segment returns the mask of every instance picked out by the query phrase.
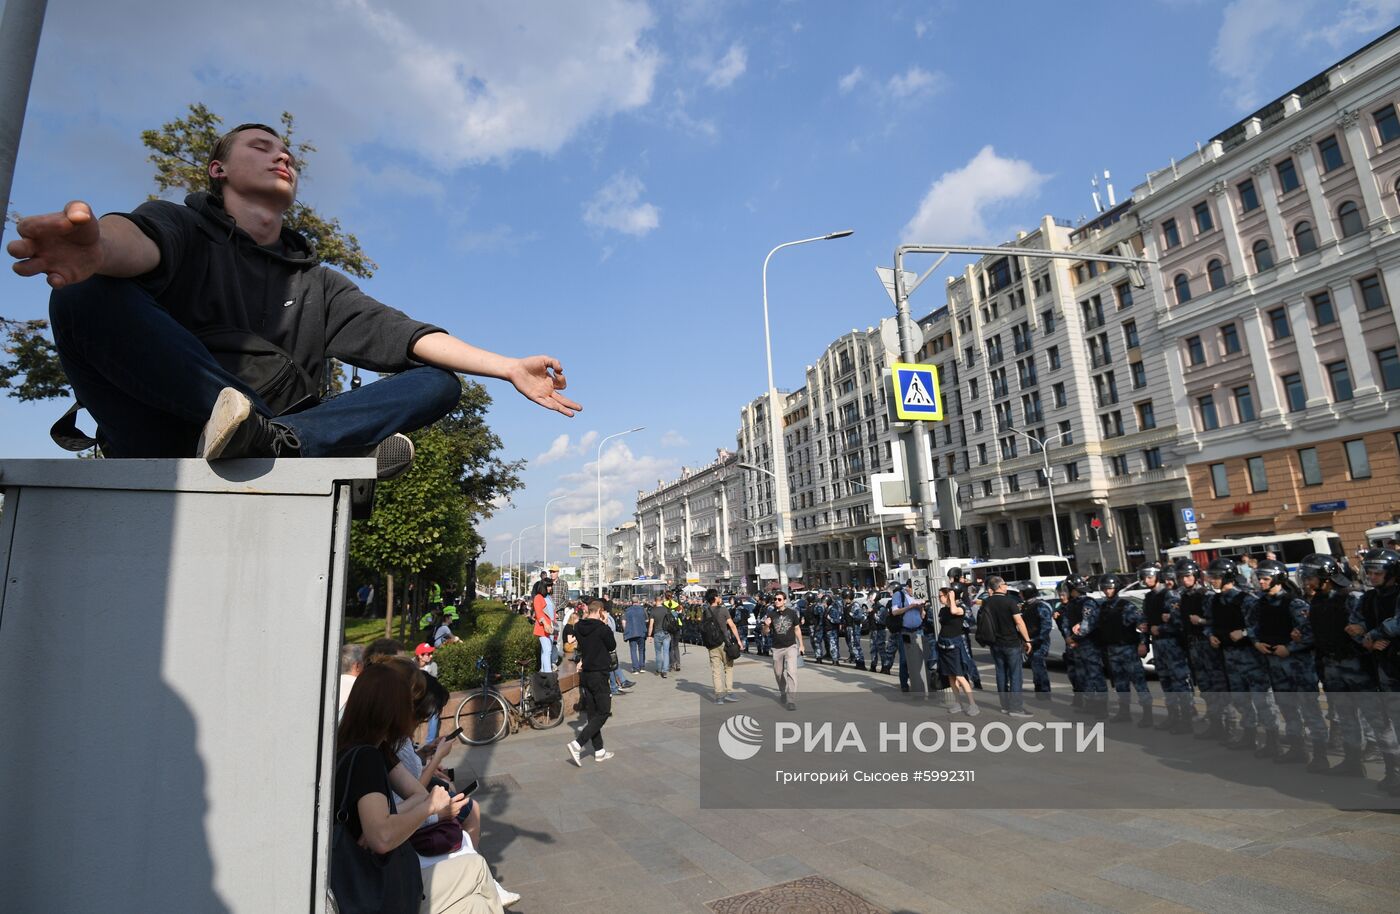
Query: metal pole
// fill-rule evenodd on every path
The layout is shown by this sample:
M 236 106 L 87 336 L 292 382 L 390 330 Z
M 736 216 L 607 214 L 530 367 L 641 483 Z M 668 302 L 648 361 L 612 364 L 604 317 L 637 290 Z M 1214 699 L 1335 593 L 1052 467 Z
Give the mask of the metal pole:
M 544 523 L 542 551 L 543 555 L 543 562 L 546 569 L 549 569 L 547 556 L 548 544 L 548 519 L 550 506 L 555 502 L 570 496 L 562 495 L 551 498 L 547 501 L 544 510 Z
M 17 155 L 46 8 L 47 0 L 6 0 L 0 26 L 0 206 L 0 239 L 3 239 L 4 222 L 7 217 Z
M 1044 472 L 1046 477 L 1056 544 L 1057 556 L 1064 558 L 1060 533 L 1058 525 L 1058 517 L 1054 493 L 1053 477 L 1051 472 L 1048 451 L 1048 442 L 1053 441 L 1058 442 L 1063 439 L 1064 432 L 1060 432 L 1053 436 L 1042 439 L 1013 428 L 1006 429 L 1039 445 L 1042 451 Z
M 643 430 L 646 427 L 636 427 L 626 431 L 613 434 L 605 437 L 599 441 L 595 466 L 596 472 L 597 496 L 597 552 L 598 562 L 597 567 L 598 579 L 596 583 L 596 592 L 599 597 L 603 597 L 603 557 L 604 551 L 603 536 L 601 486 L 601 456 L 604 443 L 612 439 Z
M 500 568 L 498 570 L 498 579 L 497 583 L 500 585 L 503 598 L 507 596 L 505 585 L 501 579 L 503 574 L 509 572 L 509 561 L 510 547 L 502 552 Z
M 923 469 L 931 464 L 931 453 L 928 437 L 920 423 L 913 422 L 909 434 L 913 439 L 912 455 L 914 460 L 906 469 L 909 481 L 912 505 L 918 516 L 918 534 L 924 537 L 929 556 L 929 594 L 934 595 L 941 583 L 937 537 L 935 533 L 934 498 Z M 902 278 L 904 248 L 897 248 L 895 253 L 894 276 L 896 315 L 902 362 L 915 363 L 922 338 L 915 336 L 915 326 L 909 311 L 908 296 Z
M 786 524 L 790 510 L 786 463 L 786 450 L 781 435 L 781 429 L 778 417 L 779 407 L 774 377 L 767 289 L 767 272 L 769 261 L 777 251 L 787 247 L 848 236 L 854 233 L 851 229 L 779 244 L 770 251 L 763 262 L 762 275 L 762 289 L 765 347 L 767 366 L 770 452 L 775 470 L 775 511 L 777 515 L 777 558 L 780 589 L 786 591 L 788 587 L 786 552 Z

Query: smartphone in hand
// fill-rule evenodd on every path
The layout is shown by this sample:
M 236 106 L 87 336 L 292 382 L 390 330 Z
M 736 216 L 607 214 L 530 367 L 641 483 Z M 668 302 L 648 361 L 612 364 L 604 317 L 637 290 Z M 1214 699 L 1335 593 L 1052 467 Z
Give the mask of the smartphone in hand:
M 463 727 L 458 727 L 449 734 L 447 735 L 446 740 L 450 742 L 458 739 L 463 732 Z

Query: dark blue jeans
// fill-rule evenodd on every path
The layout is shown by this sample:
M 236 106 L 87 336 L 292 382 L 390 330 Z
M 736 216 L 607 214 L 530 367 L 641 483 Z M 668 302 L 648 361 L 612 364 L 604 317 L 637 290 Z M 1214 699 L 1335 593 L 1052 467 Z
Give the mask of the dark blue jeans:
M 1011 646 L 993 645 L 990 649 L 995 667 L 998 696 L 1003 711 L 1015 712 L 1024 710 L 1022 669 L 1023 645 Z
M 198 437 L 222 388 L 233 387 L 248 395 L 257 411 L 270 417 L 272 411 L 245 383 L 222 368 L 200 341 L 157 304 L 152 296 L 133 281 L 98 277 L 54 292 L 50 302 L 51 323 L 59 357 L 76 396 L 100 426 L 106 456 L 118 458 L 194 457 Z M 302 457 L 358 456 L 395 433 L 428 426 L 454 408 L 460 396 L 460 384 L 453 372 L 421 366 L 336 396 L 306 410 L 277 419 L 298 434 Z

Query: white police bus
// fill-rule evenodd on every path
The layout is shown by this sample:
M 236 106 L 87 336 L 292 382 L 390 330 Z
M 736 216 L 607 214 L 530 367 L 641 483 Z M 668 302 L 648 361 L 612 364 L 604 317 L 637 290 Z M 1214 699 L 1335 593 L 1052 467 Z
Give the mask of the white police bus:
M 1053 591 L 1070 573 L 1069 561 L 1062 556 L 1046 555 L 1032 555 L 1024 557 L 972 561 L 963 567 L 964 577 L 984 581 L 988 576 L 996 575 L 1009 583 L 1032 583 L 1039 589 Z
M 1388 523 L 1367 530 L 1365 534 L 1369 545 L 1376 548 L 1394 548 L 1387 543 L 1400 542 L 1400 523 Z
M 605 593 L 612 602 L 624 604 L 662 598 L 670 589 L 666 581 L 655 578 L 638 577 L 633 579 L 614 581 L 605 585 Z
M 1344 549 L 1340 536 L 1333 531 L 1317 530 L 1304 532 L 1267 534 L 1200 542 L 1193 545 L 1174 546 L 1165 551 L 1169 561 L 1174 561 L 1181 558 L 1191 558 L 1204 569 L 1214 560 L 1223 556 L 1233 558 L 1247 556 L 1263 559 L 1268 552 L 1287 566 L 1290 573 L 1295 573 L 1299 562 L 1305 557 L 1315 553 L 1344 558 Z

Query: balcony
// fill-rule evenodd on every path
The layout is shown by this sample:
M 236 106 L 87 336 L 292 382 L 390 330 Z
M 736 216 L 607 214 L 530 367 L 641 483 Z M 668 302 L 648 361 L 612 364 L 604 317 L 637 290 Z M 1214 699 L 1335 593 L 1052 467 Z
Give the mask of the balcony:
M 1091 368 L 1096 369 L 1105 367 L 1113 363 L 1112 352 L 1100 354 L 1096 352 L 1091 354 L 1090 360 Z

